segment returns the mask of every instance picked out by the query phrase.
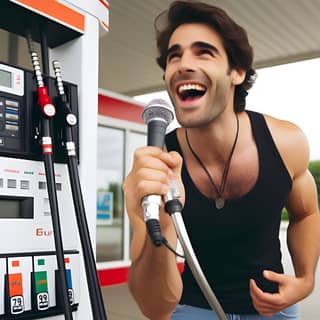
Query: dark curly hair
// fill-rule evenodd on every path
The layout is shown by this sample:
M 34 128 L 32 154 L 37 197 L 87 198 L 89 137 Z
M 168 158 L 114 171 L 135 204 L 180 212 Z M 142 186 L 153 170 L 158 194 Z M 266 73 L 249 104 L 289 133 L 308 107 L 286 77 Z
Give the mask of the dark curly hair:
M 228 57 L 229 67 L 233 69 L 242 69 L 246 71 L 246 75 L 242 84 L 236 86 L 234 98 L 234 110 L 237 112 L 245 110 L 246 97 L 256 78 L 256 71 L 252 68 L 253 58 L 253 49 L 249 43 L 246 31 L 229 17 L 225 11 L 220 8 L 200 2 L 188 1 L 180 1 L 173 1 L 168 10 L 161 13 L 155 20 L 155 26 L 157 38 L 157 45 L 159 53 L 157 60 L 158 65 L 164 70 L 166 69 L 166 55 L 170 38 L 175 29 L 179 26 L 186 23 L 202 23 L 206 24 L 219 34 L 221 38 Z

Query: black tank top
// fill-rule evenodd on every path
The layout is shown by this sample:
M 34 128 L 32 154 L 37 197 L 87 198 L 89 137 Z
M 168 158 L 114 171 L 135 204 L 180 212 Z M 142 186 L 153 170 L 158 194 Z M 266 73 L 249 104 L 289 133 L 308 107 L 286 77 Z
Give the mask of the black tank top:
M 264 269 L 272 270 L 279 273 L 283 273 L 281 258 L 279 235 L 281 212 L 292 185 L 292 180 L 275 145 L 263 115 L 252 111 L 246 111 L 250 119 L 252 131 L 257 147 L 259 158 L 259 174 L 255 186 L 245 195 L 240 198 L 227 200 L 223 209 L 217 210 L 213 200 L 206 197 L 195 186 L 185 166 L 182 169 L 182 177 L 186 192 L 186 199 L 183 211 L 183 218 L 194 250 L 201 266 L 210 285 L 223 308 L 226 313 L 245 314 L 253 314 L 257 313 L 252 304 L 249 291 L 249 279 L 253 278 L 262 290 L 273 293 L 278 291 L 278 286 L 261 276 Z M 187 262 L 182 276 L 183 282 L 183 293 L 180 303 L 210 309 L 208 304 L 192 275 Z M 176 135 L 176 130 L 166 135 L 166 145 L 168 150 L 175 150 L 182 154 Z

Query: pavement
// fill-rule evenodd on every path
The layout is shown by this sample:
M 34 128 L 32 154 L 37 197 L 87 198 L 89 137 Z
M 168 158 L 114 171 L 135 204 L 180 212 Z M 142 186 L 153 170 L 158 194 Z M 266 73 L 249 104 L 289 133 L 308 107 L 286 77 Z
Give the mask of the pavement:
M 144 317 L 133 299 L 128 289 L 127 283 L 122 285 L 108 286 L 102 288 L 102 292 L 104 299 L 107 315 L 108 320 L 144 320 L 149 318 Z

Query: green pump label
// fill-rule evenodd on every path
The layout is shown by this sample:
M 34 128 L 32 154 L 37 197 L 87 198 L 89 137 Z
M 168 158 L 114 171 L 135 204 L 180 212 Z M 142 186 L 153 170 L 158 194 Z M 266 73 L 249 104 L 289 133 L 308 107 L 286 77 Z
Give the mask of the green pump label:
M 45 310 L 49 308 L 49 298 L 48 289 L 47 272 L 45 271 L 38 271 L 34 273 L 35 279 L 35 287 L 37 306 L 38 310 Z M 41 260 L 39 260 L 37 265 L 42 265 Z

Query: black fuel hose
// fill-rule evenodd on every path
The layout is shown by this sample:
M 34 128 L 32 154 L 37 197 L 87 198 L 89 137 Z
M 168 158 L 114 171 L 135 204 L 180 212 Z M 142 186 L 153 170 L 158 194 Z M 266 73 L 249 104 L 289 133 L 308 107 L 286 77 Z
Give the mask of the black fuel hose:
M 72 128 L 77 122 L 76 115 L 72 113 L 71 109 L 64 91 L 61 74 L 61 68 L 58 61 L 53 61 L 53 67 L 56 78 L 56 82 L 60 100 L 60 106 L 63 112 L 64 118 L 64 135 L 65 139 L 64 143 L 67 153 L 67 160 L 69 173 L 69 177 L 71 186 L 75 211 L 82 248 L 88 287 L 93 317 L 93 319 L 105 320 L 107 319 L 97 273 L 95 259 L 92 247 L 85 209 L 79 176 L 78 167 L 78 161 L 75 144 L 73 139 Z
M 72 313 L 69 301 L 64 254 L 62 237 L 59 214 L 54 169 L 52 152 L 52 138 L 50 133 L 51 121 L 55 114 L 55 108 L 52 103 L 42 77 L 38 55 L 33 49 L 31 35 L 28 31 L 27 36 L 27 40 L 32 62 L 37 85 L 38 103 L 41 108 L 41 145 L 46 177 L 47 186 L 52 222 L 54 238 L 56 253 L 58 274 L 62 297 L 64 316 L 66 320 L 72 320 Z M 42 28 L 41 36 L 42 54 L 44 70 L 49 71 L 46 51 L 48 51 L 45 35 Z

